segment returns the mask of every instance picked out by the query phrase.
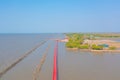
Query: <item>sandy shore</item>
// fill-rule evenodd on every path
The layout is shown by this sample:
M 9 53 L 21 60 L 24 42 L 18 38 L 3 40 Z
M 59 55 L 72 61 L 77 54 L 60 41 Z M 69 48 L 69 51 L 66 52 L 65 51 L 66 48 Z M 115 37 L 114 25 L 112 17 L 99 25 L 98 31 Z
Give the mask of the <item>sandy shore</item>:
M 120 50 L 91 50 L 91 52 L 110 52 L 115 53 L 113 52 L 117 53 L 120 53 Z
M 113 40 L 84 40 L 84 43 L 86 43 L 90 45 L 96 44 L 97 45 L 104 44 L 108 44 L 109 46 L 113 46 L 117 48 L 120 48 L 120 42 L 117 42 Z
M 114 53 L 120 53 L 120 50 L 96 50 L 84 49 L 72 48 L 67 48 L 67 50 L 73 50 L 74 51 L 79 50 L 84 52 L 88 52 L 101 53 L 107 52 Z

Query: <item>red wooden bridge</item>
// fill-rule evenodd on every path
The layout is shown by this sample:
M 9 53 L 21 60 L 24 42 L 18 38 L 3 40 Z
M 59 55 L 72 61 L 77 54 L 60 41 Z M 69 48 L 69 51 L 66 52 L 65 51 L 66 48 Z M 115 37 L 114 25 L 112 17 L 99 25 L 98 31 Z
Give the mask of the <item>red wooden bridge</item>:
M 56 44 L 54 50 L 54 56 L 53 69 L 53 80 L 57 80 L 58 78 L 58 73 L 57 75 L 58 71 L 57 62 L 58 50 L 58 41 L 56 41 Z

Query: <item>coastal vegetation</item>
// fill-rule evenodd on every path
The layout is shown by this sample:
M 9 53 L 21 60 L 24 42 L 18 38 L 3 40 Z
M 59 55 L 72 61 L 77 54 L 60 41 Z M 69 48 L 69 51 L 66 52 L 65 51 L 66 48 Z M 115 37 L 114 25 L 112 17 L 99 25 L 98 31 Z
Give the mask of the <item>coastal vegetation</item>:
M 69 38 L 69 40 L 66 44 L 67 47 L 70 48 L 84 48 L 84 46 L 81 46 L 84 40 L 83 38 L 83 34 L 78 34 L 74 33 L 72 34 L 67 34 L 67 35 Z
M 112 46 L 108 48 L 111 50 L 115 50 L 117 48 L 113 46 Z
M 92 49 L 95 50 L 103 50 L 103 46 L 99 45 L 94 45 L 96 44 L 92 45 Z
M 69 48 L 85 49 L 96 50 L 105 50 L 103 49 L 108 50 L 116 50 L 117 49 L 116 46 L 110 46 L 106 43 L 101 42 L 100 41 L 99 39 L 105 37 L 103 38 L 107 38 L 110 37 L 108 38 L 112 37 L 110 38 L 116 37 L 120 37 L 120 34 L 112 34 L 104 33 L 106 34 L 101 33 L 103 34 L 99 33 L 70 33 L 65 35 L 67 36 L 69 40 L 66 44 L 66 47 Z M 85 40 L 88 40 L 86 44 L 85 41 Z M 98 43 L 95 43 L 95 39 L 96 41 Z M 103 41 L 105 42 L 105 40 Z

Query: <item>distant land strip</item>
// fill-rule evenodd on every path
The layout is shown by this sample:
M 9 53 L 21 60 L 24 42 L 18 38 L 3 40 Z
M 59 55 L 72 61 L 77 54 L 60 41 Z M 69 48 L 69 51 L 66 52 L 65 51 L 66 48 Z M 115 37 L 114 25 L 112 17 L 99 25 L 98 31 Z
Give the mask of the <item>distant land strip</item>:
M 11 69 L 17 64 L 24 59 L 30 54 L 34 51 L 39 47 L 48 41 L 43 41 L 43 42 L 37 45 L 27 52 L 24 54 L 26 55 L 24 55 L 14 62 L 4 70 L 1 72 L 0 73 L 0 78 L 8 71 Z

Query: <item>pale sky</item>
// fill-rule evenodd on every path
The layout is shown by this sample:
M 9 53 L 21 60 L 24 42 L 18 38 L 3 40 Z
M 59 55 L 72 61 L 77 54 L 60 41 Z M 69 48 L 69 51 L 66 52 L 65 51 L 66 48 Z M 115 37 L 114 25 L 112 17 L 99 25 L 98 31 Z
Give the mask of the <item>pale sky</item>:
M 49 33 L 72 32 L 120 32 L 120 0 L 58 0 L 60 1 L 56 0 L 0 0 L 0 33 Z

